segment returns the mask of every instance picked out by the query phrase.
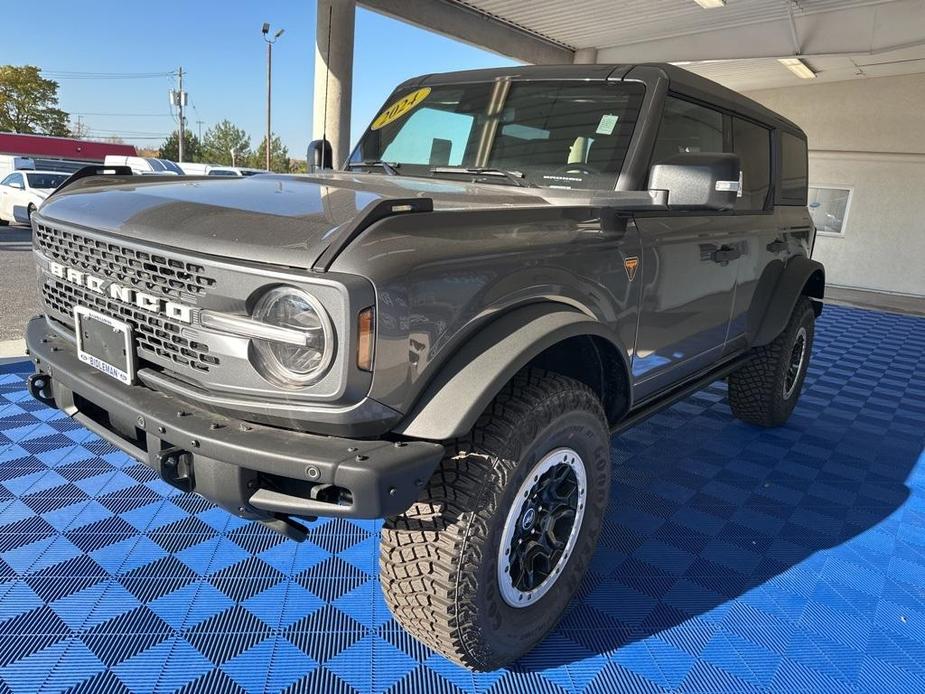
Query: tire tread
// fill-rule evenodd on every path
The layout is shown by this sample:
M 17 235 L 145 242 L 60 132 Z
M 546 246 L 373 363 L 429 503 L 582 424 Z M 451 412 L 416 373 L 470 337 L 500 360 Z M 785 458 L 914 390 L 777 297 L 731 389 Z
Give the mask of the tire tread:
M 587 386 L 565 376 L 532 368 L 520 372 L 491 403 L 469 434 L 448 444 L 447 453 L 426 486 L 418 502 L 401 515 L 388 518 L 382 530 L 380 548 L 380 579 L 387 605 L 401 625 L 421 642 L 465 667 L 479 671 L 499 666 L 498 656 L 487 647 L 478 626 L 477 606 L 465 597 L 475 595 L 476 572 L 481 556 L 472 551 L 481 545 L 466 542 L 471 535 L 485 536 L 496 512 L 494 491 L 504 488 L 517 465 L 503 454 L 512 447 L 511 438 L 529 439 L 537 430 L 524 430 L 524 423 L 543 420 L 537 411 L 558 411 L 562 408 L 591 408 L 606 430 L 606 419 L 599 399 Z

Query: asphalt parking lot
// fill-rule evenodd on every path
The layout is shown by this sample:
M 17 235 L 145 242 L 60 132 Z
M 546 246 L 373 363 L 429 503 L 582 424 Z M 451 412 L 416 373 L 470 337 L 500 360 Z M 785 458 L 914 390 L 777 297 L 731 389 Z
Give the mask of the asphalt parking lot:
M 28 319 L 40 311 L 31 251 L 31 228 L 23 226 L 2 226 L 0 230 L 0 294 L 2 305 L 0 324 L 0 343 L 9 343 L 23 338 L 25 324 Z

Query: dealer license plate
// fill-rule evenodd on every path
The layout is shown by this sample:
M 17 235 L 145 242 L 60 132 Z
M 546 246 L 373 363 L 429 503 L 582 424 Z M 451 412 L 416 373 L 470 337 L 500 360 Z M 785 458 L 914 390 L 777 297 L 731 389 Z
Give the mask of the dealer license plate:
M 132 384 L 134 379 L 134 356 L 131 327 L 126 323 L 77 304 L 74 308 L 75 328 L 78 356 L 81 361 L 126 384 Z

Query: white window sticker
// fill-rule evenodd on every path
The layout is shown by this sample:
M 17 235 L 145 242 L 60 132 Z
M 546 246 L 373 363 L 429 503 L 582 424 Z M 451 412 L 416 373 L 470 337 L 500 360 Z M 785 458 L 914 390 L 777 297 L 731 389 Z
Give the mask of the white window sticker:
M 613 132 L 617 124 L 619 116 L 612 114 L 604 114 L 601 118 L 598 126 L 596 130 L 596 134 L 611 135 Z

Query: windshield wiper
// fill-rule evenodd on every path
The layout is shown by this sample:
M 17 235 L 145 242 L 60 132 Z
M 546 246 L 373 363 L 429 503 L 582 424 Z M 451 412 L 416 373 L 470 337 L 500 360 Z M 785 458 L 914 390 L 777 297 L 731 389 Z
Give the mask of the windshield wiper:
M 435 167 L 430 169 L 431 174 L 448 174 L 467 175 L 504 177 L 517 186 L 522 187 L 531 187 L 524 179 L 524 172 L 490 167 Z
M 387 162 L 379 160 L 363 160 L 365 161 L 353 162 L 348 162 L 346 166 L 348 170 L 355 168 L 381 168 L 390 176 L 400 175 L 397 170 L 398 164 L 391 164 Z

